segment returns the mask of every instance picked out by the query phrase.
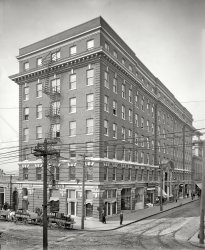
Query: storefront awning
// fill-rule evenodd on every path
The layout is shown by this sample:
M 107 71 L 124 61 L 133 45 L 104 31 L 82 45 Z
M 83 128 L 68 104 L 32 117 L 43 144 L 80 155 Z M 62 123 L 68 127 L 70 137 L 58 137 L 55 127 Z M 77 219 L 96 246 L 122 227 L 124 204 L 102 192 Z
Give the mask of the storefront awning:
M 164 198 L 167 198 L 168 196 L 166 192 L 162 189 L 162 195 Z M 161 194 L 161 187 L 158 186 L 158 196 L 160 196 Z
M 197 186 L 201 189 L 202 189 L 202 183 L 196 183 Z
M 50 197 L 49 202 L 54 201 L 59 201 L 59 197 Z

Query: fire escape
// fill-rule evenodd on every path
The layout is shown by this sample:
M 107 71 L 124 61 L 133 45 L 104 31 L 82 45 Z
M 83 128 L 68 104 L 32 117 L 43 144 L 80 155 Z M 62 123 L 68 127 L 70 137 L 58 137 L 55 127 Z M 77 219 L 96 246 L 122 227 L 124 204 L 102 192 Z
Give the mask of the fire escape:
M 48 54 L 42 61 L 43 66 L 47 67 L 46 68 L 46 74 L 43 83 L 43 91 L 49 98 L 49 106 L 47 110 L 45 110 L 45 115 L 50 121 L 49 128 L 49 132 L 48 132 L 46 137 L 52 140 L 60 140 L 60 96 L 61 98 L 60 90 L 60 77 L 57 77 L 55 72 L 52 68 L 52 67 L 59 58 L 58 57 L 59 50 Z

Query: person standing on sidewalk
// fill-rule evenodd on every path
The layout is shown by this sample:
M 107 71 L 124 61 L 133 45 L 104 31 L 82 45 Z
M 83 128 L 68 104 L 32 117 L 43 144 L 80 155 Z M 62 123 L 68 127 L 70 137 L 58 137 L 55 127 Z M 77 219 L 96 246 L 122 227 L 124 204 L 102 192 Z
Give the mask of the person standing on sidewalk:
M 121 210 L 120 217 L 120 225 L 122 225 L 123 221 L 123 214 Z

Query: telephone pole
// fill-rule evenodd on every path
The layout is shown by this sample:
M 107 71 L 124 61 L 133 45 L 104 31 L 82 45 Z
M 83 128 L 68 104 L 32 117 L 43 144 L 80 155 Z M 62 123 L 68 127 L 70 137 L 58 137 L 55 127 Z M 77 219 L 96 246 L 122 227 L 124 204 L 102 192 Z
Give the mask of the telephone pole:
M 12 209 L 12 175 L 10 175 L 10 209 Z
M 185 126 L 184 124 L 182 129 L 183 135 L 183 143 L 182 141 L 183 145 L 183 149 L 181 150 L 183 150 L 182 155 L 183 169 L 183 199 L 185 196 Z
M 84 154 L 80 156 L 84 157 L 83 158 L 82 174 L 82 208 L 81 206 L 82 211 L 81 214 L 82 212 L 81 221 L 81 229 L 84 229 L 84 225 L 85 213 L 85 209 L 84 205 L 85 201 L 85 159 L 86 155 Z
M 50 155 L 58 155 L 59 157 L 59 152 L 53 149 L 49 149 L 49 151 L 47 147 L 48 145 L 47 139 L 45 139 L 43 144 L 38 144 L 36 148 L 35 146 L 34 153 L 34 155 L 38 157 L 41 156 L 43 156 L 43 250 L 47 250 L 48 248 L 48 239 L 47 220 L 47 156 Z

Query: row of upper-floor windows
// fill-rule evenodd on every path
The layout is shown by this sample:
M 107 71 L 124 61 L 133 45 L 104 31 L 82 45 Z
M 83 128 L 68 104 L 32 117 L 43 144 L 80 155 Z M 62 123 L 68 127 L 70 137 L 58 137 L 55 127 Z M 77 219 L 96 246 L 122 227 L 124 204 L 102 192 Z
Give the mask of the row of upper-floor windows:
M 50 80 L 50 85 L 48 86 L 44 86 L 50 92 L 54 94 L 56 93 L 60 93 L 61 84 L 60 82 L 60 78 L 57 78 Z M 88 69 L 86 72 L 86 85 L 89 86 L 94 84 L 94 69 Z M 69 89 L 72 90 L 76 89 L 77 85 L 77 81 L 76 74 L 70 74 L 69 79 Z M 42 97 L 43 89 L 43 87 L 42 83 L 37 83 L 36 86 L 36 97 Z M 23 100 L 25 101 L 29 100 L 29 86 L 27 85 L 26 84 L 23 88 Z
M 46 115 L 52 117 L 56 116 L 60 116 L 60 101 L 54 101 L 56 102 L 52 102 L 49 108 L 48 107 L 46 111 Z M 85 109 L 89 111 L 94 109 L 94 94 L 92 93 L 90 93 L 86 95 L 86 98 Z M 76 113 L 76 97 L 71 97 L 73 98 L 69 98 L 69 103 L 68 112 L 71 113 Z M 38 104 L 37 106 L 36 104 L 36 118 L 38 119 L 42 119 L 43 115 L 43 106 L 42 104 Z M 26 106 L 23 110 L 23 120 L 29 120 L 29 112 L 30 108 Z M 33 108 L 33 107 L 31 108 L 32 110 Z M 79 108 L 82 109 L 82 107 Z
M 55 62 L 61 59 L 61 54 L 60 50 L 52 53 L 51 52 L 50 59 L 48 59 L 46 55 L 45 58 L 41 57 L 37 58 L 36 61 L 36 66 L 38 67 L 45 66 L 49 63 Z M 94 39 L 88 39 L 90 40 L 86 41 L 87 50 L 90 50 L 94 48 Z M 71 45 L 73 46 L 69 47 L 69 52 L 70 56 L 77 54 L 77 45 Z M 30 69 L 30 66 L 29 61 L 25 61 L 23 65 L 23 69 L 26 71 Z

